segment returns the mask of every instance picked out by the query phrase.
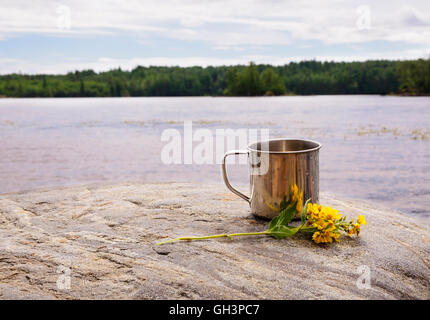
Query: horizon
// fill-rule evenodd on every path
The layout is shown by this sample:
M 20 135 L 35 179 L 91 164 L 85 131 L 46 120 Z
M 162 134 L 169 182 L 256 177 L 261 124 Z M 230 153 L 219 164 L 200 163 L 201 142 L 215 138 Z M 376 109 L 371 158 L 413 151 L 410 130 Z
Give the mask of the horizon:
M 12 73 L 4 73 L 4 74 L 0 72 L 0 76 L 16 75 L 23 76 L 65 76 L 72 73 L 80 72 L 91 71 L 98 75 L 103 73 L 107 73 L 118 70 L 122 72 L 131 72 L 136 69 L 141 68 L 185 68 L 183 69 L 192 68 L 203 68 L 201 69 L 224 67 L 244 67 L 249 66 L 250 63 L 254 63 L 252 60 L 247 63 L 242 64 L 222 65 L 209 65 L 205 66 L 195 65 L 186 66 L 174 65 L 137 65 L 130 69 L 124 69 L 119 66 L 110 68 L 111 69 L 97 71 L 92 69 L 80 69 L 70 70 L 63 73 L 24 73 L 20 71 Z M 306 60 L 296 61 L 292 61 L 282 64 L 276 65 L 278 64 L 262 63 L 256 64 L 256 66 L 283 67 L 287 66 L 293 63 L 297 64 L 309 62 L 330 63 L 363 63 L 375 61 L 400 62 L 409 61 L 423 60 L 430 59 L 430 57 L 425 58 L 405 59 L 371 59 L 360 61 L 355 60 L 351 61 L 324 61 L 312 59 Z
M 372 4 L 354 0 L 346 3 L 333 0 L 323 4 L 317 1 L 304 1 L 299 3 L 286 1 L 205 1 L 197 3 L 190 1 L 130 1 L 126 3 L 116 0 L 108 2 L 98 1 L 85 2 L 81 0 L 65 1 L 34 1 L 30 5 L 23 0 L 0 3 L 0 74 L 65 74 L 79 70 L 93 70 L 98 73 L 115 69 L 130 70 L 140 66 L 192 67 L 247 65 L 249 61 L 277 66 L 304 61 L 362 62 L 372 60 L 412 60 L 430 57 L 430 2 L 413 0 L 406 5 L 401 1 L 382 1 Z

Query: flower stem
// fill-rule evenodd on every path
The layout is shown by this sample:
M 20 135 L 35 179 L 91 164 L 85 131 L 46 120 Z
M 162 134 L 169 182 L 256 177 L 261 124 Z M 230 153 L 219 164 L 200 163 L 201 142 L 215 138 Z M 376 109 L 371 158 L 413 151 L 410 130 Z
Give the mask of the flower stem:
M 317 229 L 315 227 L 311 226 L 304 226 L 299 229 L 300 230 L 303 232 L 312 233 L 316 231 Z
M 208 236 L 198 237 L 182 237 L 169 240 L 162 242 L 157 243 L 157 245 L 161 245 L 173 242 L 180 241 L 185 241 L 200 240 L 216 238 L 228 237 L 229 238 L 237 236 L 258 235 L 270 235 L 270 231 L 264 231 L 262 232 L 241 233 L 227 234 L 221 234 Z

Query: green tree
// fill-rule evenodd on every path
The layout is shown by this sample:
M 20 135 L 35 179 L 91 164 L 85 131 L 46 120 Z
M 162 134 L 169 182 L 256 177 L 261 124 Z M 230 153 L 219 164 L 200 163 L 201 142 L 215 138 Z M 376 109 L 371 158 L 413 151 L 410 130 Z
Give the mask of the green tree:
M 252 96 L 262 95 L 264 92 L 263 84 L 262 83 L 259 72 L 257 70 L 256 65 L 252 62 L 250 62 L 249 66 L 240 72 L 239 77 L 239 88 L 241 95 Z
M 227 78 L 227 87 L 226 94 L 230 95 L 239 96 L 255 96 L 264 94 L 264 89 L 262 81 L 259 73 L 254 63 L 250 62 L 249 66 L 244 68 L 238 72 L 234 71 L 228 73 Z
M 80 89 L 79 94 L 81 97 L 85 97 L 86 96 L 85 89 L 85 84 L 83 79 L 81 79 L 80 82 Z
M 281 95 L 286 93 L 286 90 L 285 85 L 281 77 L 273 71 L 271 67 L 267 68 L 262 72 L 261 77 L 263 85 L 264 90 L 266 95 Z
M 0 75 L 0 95 L 11 97 L 37 97 L 120 96 L 186 96 L 217 95 L 250 96 L 269 94 L 284 94 L 287 88 L 289 92 L 297 94 L 380 94 L 397 93 L 415 95 L 430 95 L 430 58 L 406 61 L 396 61 L 380 60 L 361 62 L 332 62 L 304 61 L 297 63 L 292 62 L 283 66 L 257 65 L 251 62 L 248 66 L 190 67 L 184 68 L 178 67 L 140 66 L 130 71 L 118 69 L 97 73 L 92 70 L 87 70 L 70 72 L 65 75 L 32 75 L 14 74 Z

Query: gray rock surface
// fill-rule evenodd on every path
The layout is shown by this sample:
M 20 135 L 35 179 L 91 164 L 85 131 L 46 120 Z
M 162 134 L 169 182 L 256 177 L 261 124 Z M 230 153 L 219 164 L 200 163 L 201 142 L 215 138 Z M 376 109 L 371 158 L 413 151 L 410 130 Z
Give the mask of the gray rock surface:
M 223 185 L 197 185 L 178 183 L 164 184 L 124 184 L 108 186 L 85 186 L 0 195 L 0 299 L 93 299 L 97 298 L 122 299 L 355 299 L 430 299 L 430 227 L 419 221 L 369 204 L 355 201 L 343 201 L 326 194 L 321 194 L 321 203 L 339 208 L 344 215 L 352 218 L 361 213 L 365 215 L 369 225 L 363 227 L 360 237 L 352 239 L 343 236 L 341 243 L 325 246 L 317 245 L 303 236 L 279 240 L 262 236 L 174 243 L 163 246 L 155 246 L 156 242 L 179 236 L 196 236 L 224 233 L 261 231 L 266 229 L 267 223 L 253 218 L 246 203 L 227 191 Z M 360 265 L 370 270 L 370 289 L 357 286 Z

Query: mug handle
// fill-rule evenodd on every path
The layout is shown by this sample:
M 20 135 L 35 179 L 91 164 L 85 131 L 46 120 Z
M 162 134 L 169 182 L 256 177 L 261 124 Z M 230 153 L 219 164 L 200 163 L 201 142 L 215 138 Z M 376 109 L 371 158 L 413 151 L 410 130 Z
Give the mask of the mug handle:
M 233 150 L 225 153 L 223 157 L 222 164 L 222 173 L 224 182 L 228 189 L 249 203 L 250 203 L 250 197 L 247 196 L 232 187 L 228 180 L 226 170 L 226 166 L 225 164 L 227 156 L 231 155 L 248 154 L 248 150 Z

